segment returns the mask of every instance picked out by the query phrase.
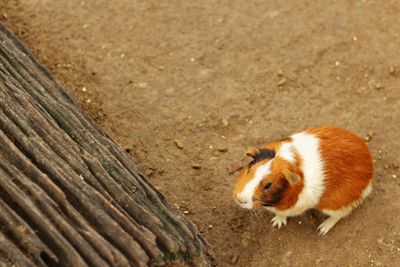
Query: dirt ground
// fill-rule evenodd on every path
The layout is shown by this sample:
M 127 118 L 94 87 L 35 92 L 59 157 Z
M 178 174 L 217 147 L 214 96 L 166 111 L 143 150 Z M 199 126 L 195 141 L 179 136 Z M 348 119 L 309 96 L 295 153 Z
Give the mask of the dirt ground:
M 306 1 L 253 0 L 249 1 L 213 0 L 193 1 L 152 1 L 1 0 L 0 5 L 0 19 L 22 39 L 39 59 L 79 101 L 84 109 L 116 140 L 135 157 L 152 182 L 198 226 L 213 246 L 219 266 L 400 266 L 400 145 L 399 141 L 400 105 L 400 6 L 398 1 Z M 326 237 L 316 235 L 316 227 L 322 221 L 316 216 L 307 215 L 290 219 L 287 226 L 280 230 L 272 229 L 270 222 L 272 215 L 260 209 L 255 213 L 239 209 L 230 197 L 236 173 L 231 173 L 237 163 L 243 161 L 246 147 L 271 141 L 301 129 L 331 123 L 345 127 L 367 138 L 376 163 L 374 192 L 364 205 L 338 224 Z

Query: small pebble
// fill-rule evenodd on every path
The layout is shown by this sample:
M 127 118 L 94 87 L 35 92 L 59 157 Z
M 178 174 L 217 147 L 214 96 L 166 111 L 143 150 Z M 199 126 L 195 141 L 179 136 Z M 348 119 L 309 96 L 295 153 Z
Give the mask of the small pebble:
M 373 132 L 369 132 L 364 138 L 365 141 L 368 142 L 374 137 L 375 133 Z
M 91 99 L 86 99 L 85 102 L 89 104 L 90 102 L 91 104 Z
M 177 139 L 175 139 L 174 142 L 177 147 L 177 148 L 182 149 L 184 148 L 184 145 L 181 143 L 183 142 L 181 142 Z
M 380 83 L 377 83 L 375 87 L 377 89 L 382 89 L 383 87 L 384 86 Z
M 340 65 L 340 62 L 339 61 L 335 61 L 335 65 L 338 66 Z
M 222 125 L 225 127 L 229 125 L 229 121 L 225 118 L 221 120 Z
M 232 256 L 231 260 L 231 264 L 235 264 L 238 260 L 239 256 L 236 254 Z
M 200 169 L 201 168 L 201 164 L 199 163 L 193 163 L 192 166 L 193 169 Z
M 287 79 L 286 78 L 282 78 L 282 79 L 278 81 L 277 85 L 280 86 L 282 86 L 287 83 Z
M 154 169 L 149 168 L 146 173 L 147 175 L 147 176 L 151 177 L 154 173 Z
M 389 73 L 392 75 L 394 75 L 396 71 L 395 67 L 393 66 L 391 66 L 389 70 Z
M 228 148 L 226 147 L 219 147 L 218 150 L 220 152 L 227 152 L 228 150 Z
M 394 174 L 393 173 L 392 178 L 397 178 L 397 176 L 398 175 Z
M 87 88 L 86 87 L 82 87 L 82 92 L 87 92 Z
M 284 74 L 283 70 L 278 70 L 276 74 L 279 76 L 283 76 Z
M 146 88 L 148 84 L 146 83 L 148 82 L 140 82 L 137 84 L 139 88 Z
M 188 210 L 184 210 L 183 213 L 187 215 L 188 213 L 189 215 L 189 211 Z
M 230 174 L 232 174 L 237 171 L 241 169 L 242 167 L 242 163 L 240 162 L 232 162 L 230 163 L 229 163 L 227 167 L 229 175 Z
M 368 87 L 371 89 L 375 89 L 376 88 L 376 84 L 377 84 L 375 80 L 373 79 L 372 79 L 368 81 Z
M 166 89 L 165 94 L 168 96 L 172 96 L 174 94 L 175 90 L 173 87 L 170 87 Z

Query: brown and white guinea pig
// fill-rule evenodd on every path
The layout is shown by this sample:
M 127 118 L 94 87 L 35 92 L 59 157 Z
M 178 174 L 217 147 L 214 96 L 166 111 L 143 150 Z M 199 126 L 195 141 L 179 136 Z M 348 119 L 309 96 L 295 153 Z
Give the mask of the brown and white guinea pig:
M 287 223 L 287 217 L 299 215 L 309 209 L 316 209 L 329 216 L 318 228 L 319 234 L 324 235 L 342 218 L 346 216 L 370 194 L 372 188 L 373 168 L 373 162 L 368 148 L 364 141 L 350 131 L 333 126 L 325 126 L 317 128 L 312 128 L 293 134 L 288 138 L 273 142 L 258 148 L 249 149 L 246 154 L 254 159 L 243 168 L 236 182 L 233 196 L 235 201 L 243 208 L 252 209 L 262 205 L 275 214 L 271 224 L 280 228 Z

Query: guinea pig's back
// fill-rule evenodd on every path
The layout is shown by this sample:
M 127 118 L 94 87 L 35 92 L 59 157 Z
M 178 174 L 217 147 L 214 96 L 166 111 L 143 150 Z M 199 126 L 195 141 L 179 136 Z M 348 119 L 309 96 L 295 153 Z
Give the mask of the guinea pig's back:
M 310 129 L 309 133 L 313 134 L 318 137 L 321 157 L 323 161 L 324 185 L 324 192 L 318 205 L 316 208 L 322 210 L 337 210 L 348 206 L 358 202 L 363 199 L 370 190 L 371 182 L 373 175 L 373 164 L 370 152 L 365 142 L 359 137 L 350 131 L 333 126 L 325 126 L 323 127 Z

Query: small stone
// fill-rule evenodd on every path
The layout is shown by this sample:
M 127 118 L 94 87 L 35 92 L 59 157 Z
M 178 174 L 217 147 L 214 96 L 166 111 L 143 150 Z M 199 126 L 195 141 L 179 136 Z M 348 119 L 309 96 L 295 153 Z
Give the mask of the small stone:
M 372 140 L 372 139 L 375 135 L 375 133 L 374 132 L 371 132 L 367 133 L 367 134 L 364 138 L 365 141 L 368 142 L 371 140 Z
M 87 88 L 86 87 L 82 87 L 82 92 L 87 92 Z
M 165 94 L 168 96 L 172 96 L 174 94 L 175 90 L 173 87 L 170 87 L 166 89 Z
M 188 213 L 189 215 L 189 211 L 188 210 L 184 210 L 183 213 L 187 215 Z
M 283 76 L 284 74 L 283 70 L 278 70 L 276 74 L 279 76 Z
M 233 162 L 229 163 L 227 167 L 229 175 L 230 174 L 232 174 L 237 171 L 241 169 L 242 167 L 242 163 L 240 162 L 234 161 L 236 162 Z
M 389 165 L 387 164 L 385 164 L 384 167 L 384 169 L 389 169 Z
M 228 148 L 226 147 L 219 147 L 218 150 L 220 152 L 227 152 L 228 150 Z
M 232 256 L 231 260 L 231 264 L 235 264 L 238 260 L 239 258 L 240 257 L 236 254 Z
M 137 84 L 139 88 L 146 88 L 148 86 L 147 82 L 140 82 Z
M 394 174 L 393 173 L 392 178 L 397 178 L 397 176 L 398 175 Z
M 201 169 L 201 167 L 202 167 L 200 163 L 193 163 L 192 166 L 193 169 Z
M 278 86 L 282 86 L 287 83 L 287 79 L 285 78 L 283 78 L 279 80 L 277 84 Z
M 91 99 L 86 99 L 85 102 L 89 104 L 90 102 L 91 104 Z
M 224 117 L 221 121 L 222 125 L 225 127 L 227 127 L 229 125 L 229 121 L 225 118 Z
M 353 36 L 352 40 L 353 38 L 353 41 L 357 41 L 358 39 L 358 37 L 357 36 Z
M 181 142 L 177 139 L 175 139 L 174 142 L 177 147 L 177 148 L 182 149 L 184 148 L 184 146 L 182 142 Z
M 150 168 L 149 168 L 146 173 L 147 175 L 147 176 L 151 177 L 154 173 L 154 169 Z
M 381 83 L 377 83 L 375 87 L 377 89 L 382 89 L 384 87 Z
M 373 79 L 372 79 L 368 81 L 368 87 L 371 89 L 375 89 L 377 84 L 377 82 Z
M 224 140 L 226 140 L 226 137 L 223 135 L 221 135 L 220 138 Z
M 209 226 L 208 224 L 208 227 L 209 229 L 213 227 L 214 226 L 210 224 Z
M 395 67 L 393 66 L 392 65 L 389 69 L 389 71 L 390 75 L 394 75 L 396 71 Z
M 339 61 L 335 61 L 335 65 L 338 66 L 340 65 L 340 62 Z

